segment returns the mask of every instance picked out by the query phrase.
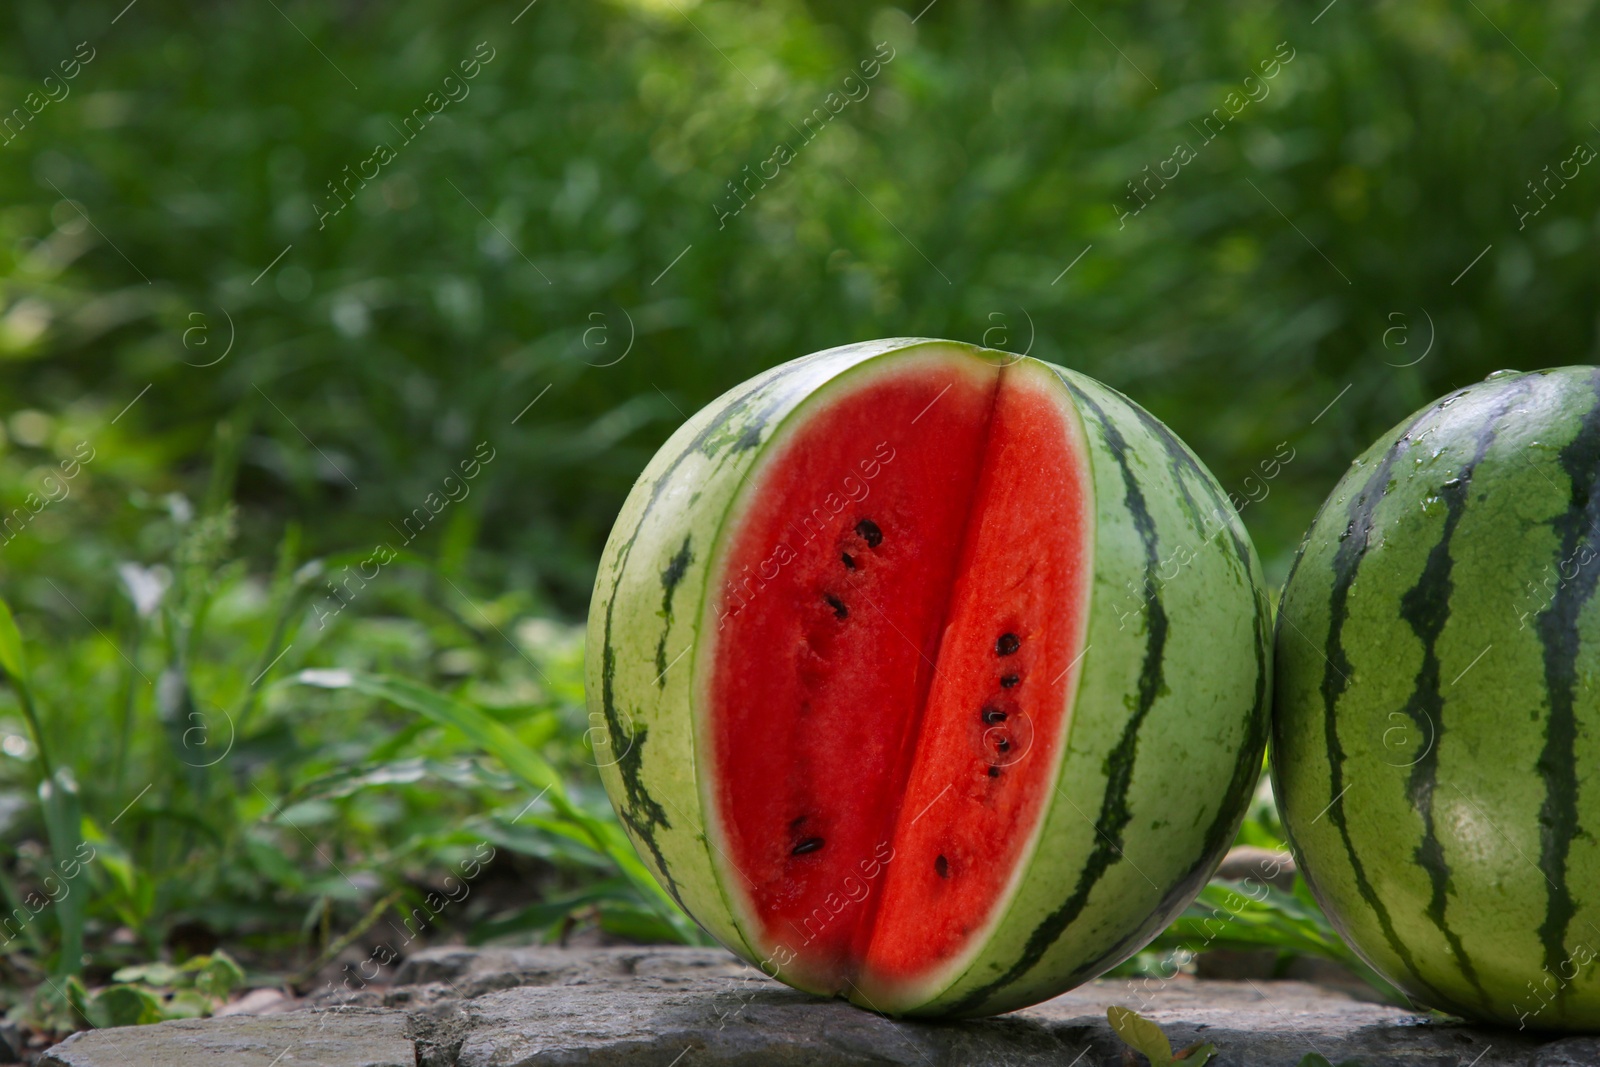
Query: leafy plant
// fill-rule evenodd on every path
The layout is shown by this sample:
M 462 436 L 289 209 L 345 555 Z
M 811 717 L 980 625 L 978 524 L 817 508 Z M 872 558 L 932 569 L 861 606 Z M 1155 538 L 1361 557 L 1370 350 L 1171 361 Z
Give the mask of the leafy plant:
M 84 993 L 75 978 L 68 987 L 76 992 L 73 1001 L 89 1024 L 96 1027 L 136 1024 L 209 1015 L 245 983 L 245 974 L 225 952 L 219 951 L 212 954 L 193 957 L 179 966 L 163 963 L 121 968 L 112 976 L 115 983 L 91 994 Z
M 43 993 L 31 1004 L 29 1021 L 44 1030 L 67 1031 L 84 1025 L 97 1028 L 146 1024 L 176 1019 L 204 1017 L 213 1013 L 247 982 L 244 973 L 233 959 L 220 950 L 212 954 L 193 957 L 179 966 L 163 963 L 121 968 L 112 976 L 113 983 L 91 991 L 75 973 L 58 982 L 46 981 Z

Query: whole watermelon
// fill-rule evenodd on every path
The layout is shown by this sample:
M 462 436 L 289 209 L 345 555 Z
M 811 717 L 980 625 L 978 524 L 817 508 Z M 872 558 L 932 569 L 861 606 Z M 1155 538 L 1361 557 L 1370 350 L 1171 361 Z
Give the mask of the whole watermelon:
M 1267 729 L 1269 612 L 1254 551 L 1224 492 L 1170 430 L 1122 396 L 1084 376 L 1037 361 L 947 341 L 900 339 L 833 348 L 777 367 L 727 393 L 681 426 L 650 463 L 623 507 L 601 561 L 590 618 L 587 677 L 605 788 L 645 862 L 689 914 L 728 948 L 778 979 L 887 1013 L 954 1016 L 996 1013 L 1045 999 L 1124 960 L 1164 927 L 1204 883 L 1232 839 L 1259 774 Z
M 1414 413 L 1353 463 L 1313 522 L 1286 583 L 1277 624 L 1272 771 L 1278 800 L 1302 873 L 1336 927 L 1371 965 L 1421 1003 L 1460 1015 L 1527 1029 L 1600 1029 L 1600 776 L 1600 599 L 1594 598 L 1600 567 L 1600 369 L 1571 367 L 1530 373 L 1500 372 Z

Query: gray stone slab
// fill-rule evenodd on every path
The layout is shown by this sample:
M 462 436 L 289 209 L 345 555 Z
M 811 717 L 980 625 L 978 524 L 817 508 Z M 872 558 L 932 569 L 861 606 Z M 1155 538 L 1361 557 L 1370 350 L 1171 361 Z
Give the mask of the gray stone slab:
M 39 1067 L 416 1067 L 416 1054 L 409 1032 L 409 1021 L 405 1012 L 356 1008 L 324 1011 L 304 1011 L 262 1016 L 238 1015 L 212 1019 L 175 1021 L 140 1027 L 121 1027 L 81 1032 L 49 1049 Z
M 537 947 L 475 950 L 448 947 L 420 952 L 401 965 L 393 988 L 363 990 L 359 996 L 394 1006 L 249 1015 L 80 1034 L 51 1051 L 46 1067 L 236 1067 L 283 1067 L 313 1063 L 333 1067 L 531 1067 L 587 1065 L 594 1067 L 849 1067 L 862 1066 L 1122 1067 L 1124 1049 L 1105 1020 L 1111 1005 L 1130 1007 L 1160 1024 L 1177 1047 L 1203 1040 L 1218 1046 L 1217 1067 L 1295 1067 L 1312 1051 L 1336 1065 L 1352 1060 L 1369 1067 L 1569 1067 L 1600 1064 L 1600 1038 L 1520 1034 L 1458 1025 L 1306 982 L 1175 978 L 1169 982 L 1097 980 L 1042 1005 L 994 1019 L 949 1023 L 901 1022 L 785 988 L 719 950 L 649 947 L 570 950 Z
M 1318 1051 L 1335 1064 L 1353 1058 L 1373 1066 L 1462 1067 L 1483 1054 L 1477 1065 L 1530 1064 L 1535 1043 L 1427 1021 L 1399 1009 L 1365 1003 L 1303 983 L 1173 982 L 1146 990 L 1125 982 L 1096 982 L 1040 1006 L 995 1019 L 939 1024 L 893 1021 L 836 1001 L 808 997 L 755 976 L 700 984 L 641 978 L 625 985 L 580 983 L 512 988 L 457 1003 L 440 1003 L 418 1018 L 419 1051 L 428 1067 L 544 1067 L 548 1065 L 677 1065 L 681 1067 L 898 1065 L 929 1067 L 964 1064 L 1016 1065 L 1121 1064 L 1123 1047 L 1110 1030 L 1104 1011 L 1114 1003 L 1134 1008 L 1163 1026 L 1176 1047 L 1203 1040 L 1219 1046 L 1218 1065 L 1295 1065 L 1309 1052 Z

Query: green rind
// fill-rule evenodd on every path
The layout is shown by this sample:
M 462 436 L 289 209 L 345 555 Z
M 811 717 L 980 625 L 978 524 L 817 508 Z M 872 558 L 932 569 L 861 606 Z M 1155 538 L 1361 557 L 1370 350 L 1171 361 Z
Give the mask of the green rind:
M 1314 520 L 1285 587 L 1277 638 L 1273 773 L 1277 796 L 1302 871 L 1336 927 L 1373 966 L 1422 1002 L 1460 1014 L 1519 1027 L 1589 1029 L 1600 1026 L 1600 882 L 1600 851 L 1592 835 L 1600 800 L 1583 769 L 1600 758 L 1600 709 L 1591 682 L 1600 663 L 1600 608 L 1592 594 L 1600 577 L 1600 546 L 1591 546 L 1600 515 L 1600 378 L 1592 367 L 1493 377 L 1418 412 L 1357 460 Z

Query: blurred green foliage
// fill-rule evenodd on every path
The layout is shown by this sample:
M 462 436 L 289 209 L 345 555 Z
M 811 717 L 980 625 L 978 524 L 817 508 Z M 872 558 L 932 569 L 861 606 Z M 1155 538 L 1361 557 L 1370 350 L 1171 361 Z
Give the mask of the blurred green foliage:
M 578 632 L 601 541 L 644 461 L 686 415 L 753 373 L 808 351 L 880 335 L 947 335 L 1073 365 L 1123 390 L 1176 428 L 1235 494 L 1275 581 L 1316 506 L 1356 452 L 1417 405 L 1497 369 L 1596 362 L 1600 167 L 1562 170 L 1580 141 L 1600 147 L 1597 3 L 1263 3 L 854 5 L 835 0 L 321 4 L 17 3 L 0 12 L 0 500 L 0 587 L 16 611 L 32 677 L 0 698 L 0 886 L 12 904 L 88 844 L 87 893 L 32 925 L 0 956 L 26 980 L 209 952 L 187 934 L 224 931 L 239 959 L 314 965 L 391 899 L 411 908 L 484 841 L 512 856 L 491 869 L 509 889 L 472 898 L 451 921 L 484 937 L 565 929 L 576 913 L 630 936 L 691 936 L 629 868 L 586 760 Z M 485 446 L 495 457 L 417 537 L 405 523 Z M 383 543 L 401 550 L 342 610 L 337 589 Z M 521 766 L 482 760 L 483 716 L 528 752 Z M 402 687 L 287 685 L 296 672 L 338 669 Z M 1289 920 L 1307 944 L 1324 937 L 1320 916 L 1293 914 Z M 543 766 L 558 786 L 526 809 Z M 63 993 L 61 1011 L 102 1011 Z
M 1515 205 L 1584 138 L 1600 146 L 1595 4 L 1340 3 L 1328 10 L 1254 2 L 1122 6 L 940 2 L 913 24 L 910 9 L 790 0 L 756 6 L 719 2 L 199 5 L 143 0 L 111 25 L 117 4 L 11 4 L 0 40 L 0 107 L 16 106 L 85 41 L 95 57 L 0 153 L 0 260 L 11 407 L 71 413 L 108 460 L 175 483 L 195 474 L 217 418 L 246 408 L 253 416 L 240 483 L 245 543 L 264 555 L 287 516 L 301 516 L 314 549 L 365 543 L 409 512 L 480 439 L 506 455 L 460 513 L 451 545 L 495 548 L 474 560 L 485 578 L 539 591 L 581 612 L 600 542 L 643 461 L 686 414 L 760 369 L 818 348 L 885 334 L 948 336 L 1031 352 L 1098 375 L 1165 418 L 1242 498 L 1245 479 L 1286 440 L 1297 458 L 1247 518 L 1275 577 L 1319 500 L 1355 452 L 1422 401 L 1495 370 L 1594 360 L 1598 170 L 1587 167 L 1521 230 Z M 882 42 L 895 58 L 808 144 L 795 131 Z M 483 41 L 494 57 L 409 145 L 396 130 Z M 1295 56 L 1209 145 L 1197 130 L 1283 43 Z M 780 140 L 798 143 L 795 160 L 719 229 L 729 182 L 760 170 Z M 317 222 L 329 188 L 384 142 L 397 154 L 339 215 Z M 1182 140 L 1199 152 L 1136 218 L 1127 183 L 1147 178 Z M 112 430 L 105 424 L 148 384 L 151 390 Z

